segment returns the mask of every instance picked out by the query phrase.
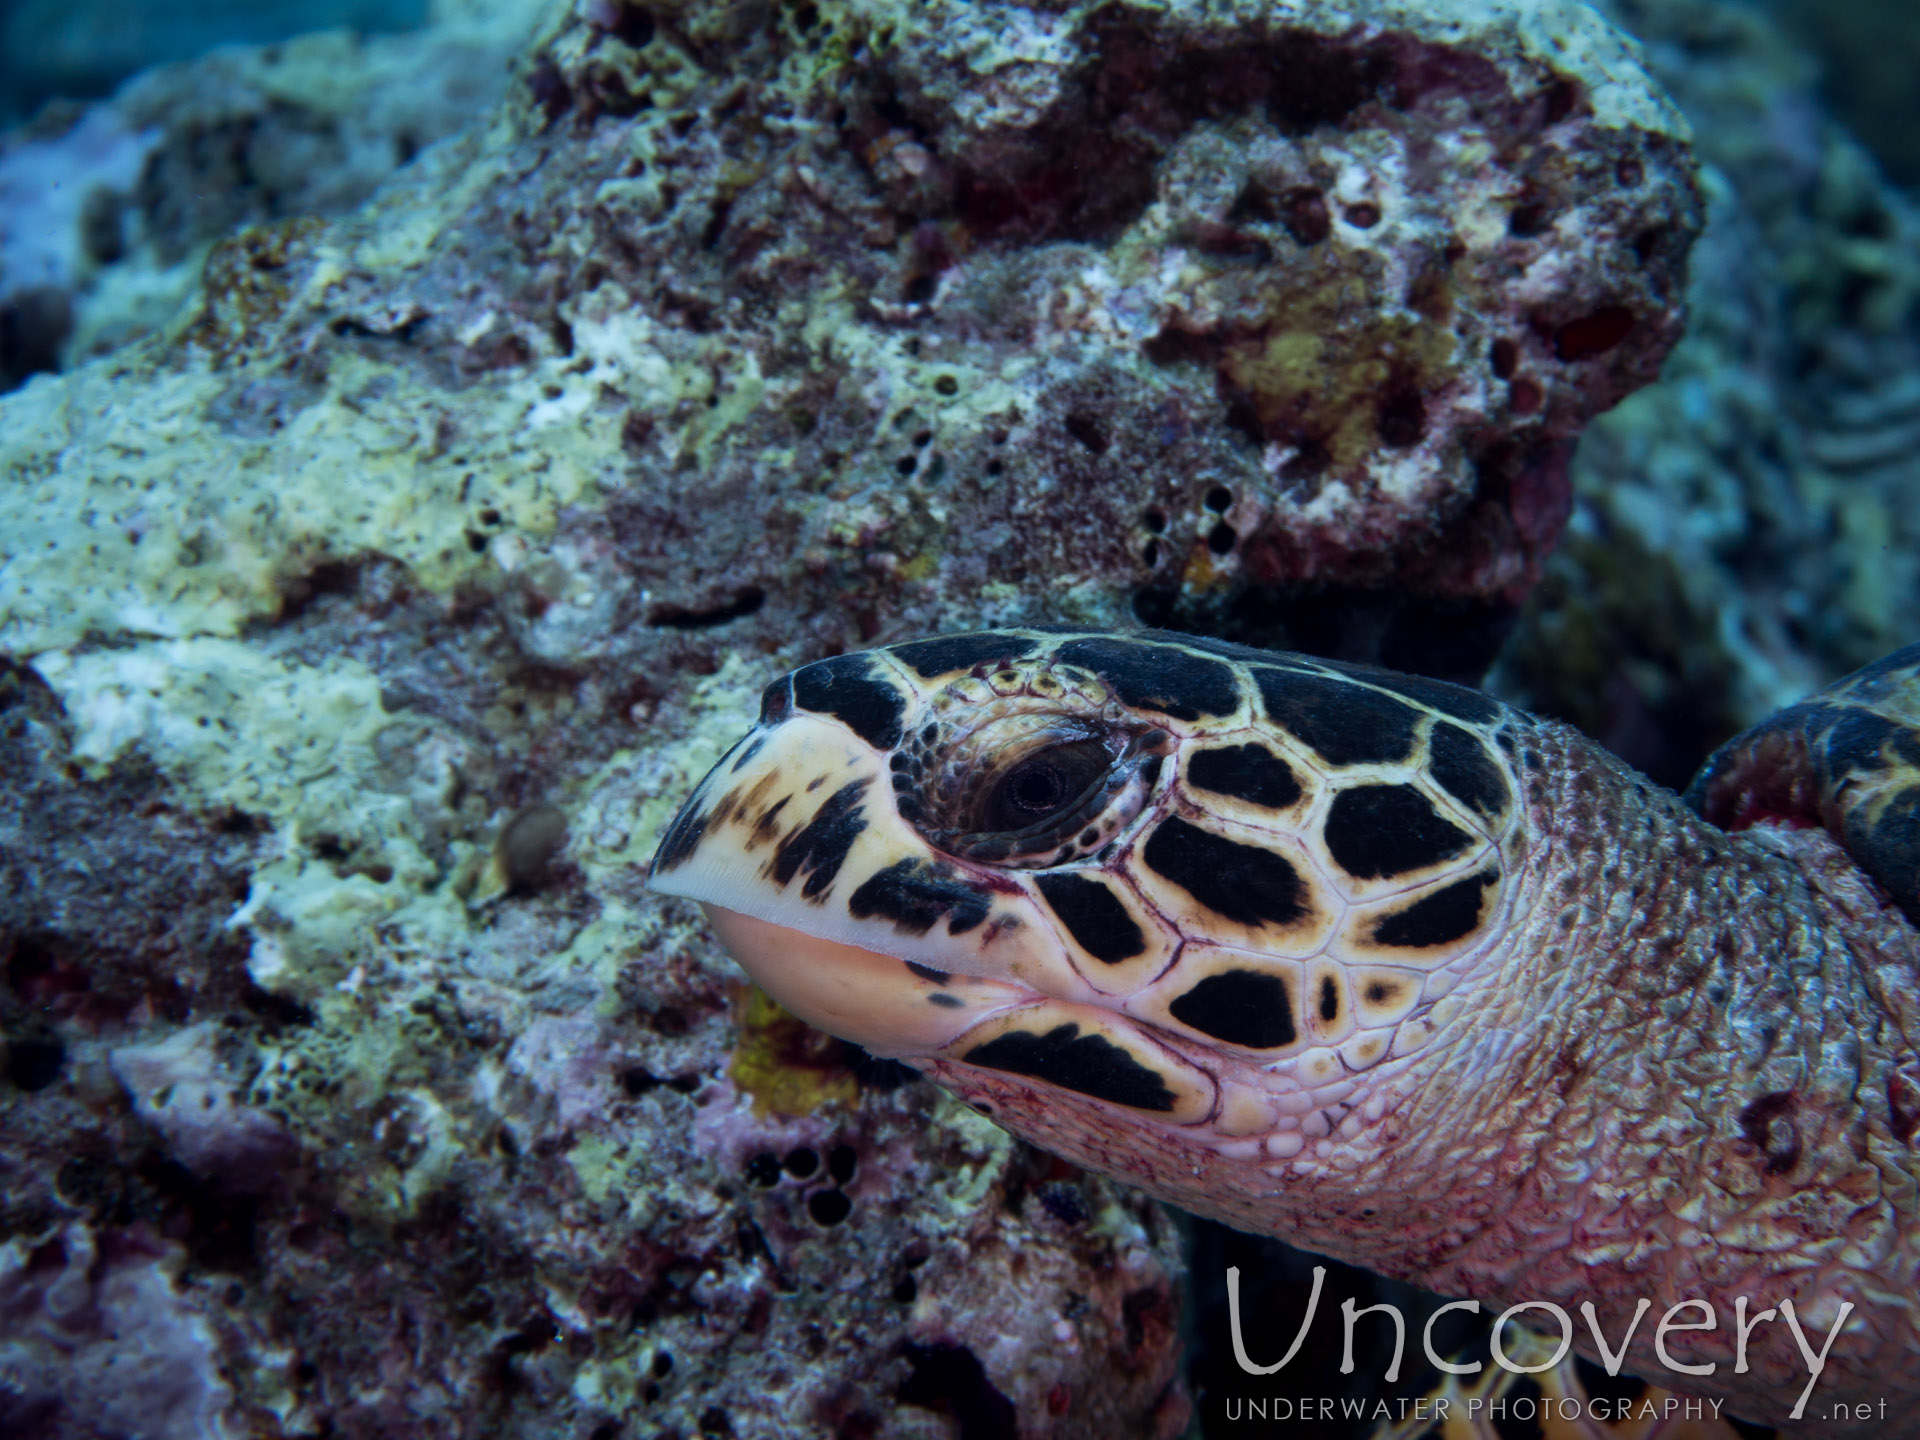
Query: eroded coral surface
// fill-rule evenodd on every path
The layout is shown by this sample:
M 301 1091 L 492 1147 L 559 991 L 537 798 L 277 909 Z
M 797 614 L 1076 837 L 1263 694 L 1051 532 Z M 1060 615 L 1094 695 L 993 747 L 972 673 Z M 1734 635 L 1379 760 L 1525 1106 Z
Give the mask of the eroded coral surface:
M 1920 253 L 1920 216 L 1818 104 L 1810 62 L 1749 8 L 1694 0 L 1673 4 L 1615 0 L 1607 8 L 1646 41 L 1649 60 L 1697 125 L 1709 219 L 1693 264 L 1690 333 L 1670 358 L 1662 383 L 1628 400 L 1587 432 L 1573 468 L 1579 507 L 1495 678 L 1511 698 L 1569 719 L 1666 783 L 1680 787 L 1715 744 L 1824 684 L 1913 640 L 1920 601 Z
M 1677 330 L 1681 264 L 1696 216 L 1683 127 L 1622 40 L 1580 5 L 1147 7 L 583 2 L 548 12 L 498 115 L 420 155 L 356 213 L 245 228 L 214 247 L 191 307 L 150 338 L 0 400 L 0 716 L 6 1050 L 5 1225 L 33 1266 L 52 1235 L 135 1235 L 168 1258 L 167 1301 L 206 1325 L 235 1433 L 597 1436 L 1172 1436 L 1183 1430 L 1177 1243 L 1161 1211 L 1021 1149 L 967 1110 L 765 1012 L 688 908 L 653 901 L 638 879 L 662 826 L 784 667 L 869 640 L 1011 619 L 1229 618 L 1248 584 L 1386 596 L 1368 653 L 1389 652 L 1403 608 L 1509 606 L 1560 524 L 1569 442 L 1592 413 L 1650 377 Z M 80 1427 L 61 1380 L 43 1402 Z

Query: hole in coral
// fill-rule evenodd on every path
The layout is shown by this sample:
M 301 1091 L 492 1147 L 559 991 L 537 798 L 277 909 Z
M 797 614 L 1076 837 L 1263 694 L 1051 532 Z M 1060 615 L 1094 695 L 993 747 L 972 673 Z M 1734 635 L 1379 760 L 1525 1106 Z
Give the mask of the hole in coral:
M 816 1190 L 808 1199 L 808 1210 L 813 1219 L 822 1226 L 836 1226 L 847 1220 L 852 1208 L 852 1202 L 842 1190 Z
M 1203 503 L 1207 509 L 1217 512 L 1223 512 L 1233 505 L 1233 493 L 1228 487 L 1216 485 L 1207 491 Z
M 49 1088 L 59 1077 L 66 1055 L 65 1043 L 50 1029 L 38 1027 L 18 1032 L 7 1042 L 5 1072 L 9 1081 L 22 1092 L 33 1093 Z
M 1296 443 L 1296 453 L 1282 465 L 1280 473 L 1282 479 L 1296 483 L 1311 481 L 1321 477 L 1331 464 L 1331 455 L 1323 443 L 1311 438 L 1303 438 Z
M 1551 217 L 1548 207 L 1540 201 L 1529 201 L 1516 206 L 1510 214 L 1508 226 L 1509 234 L 1517 238 L 1532 238 L 1541 234 L 1549 228 Z
M 1490 348 L 1489 361 L 1492 372 L 1496 378 L 1503 380 L 1511 379 L 1517 368 L 1519 356 L 1518 346 L 1511 339 L 1502 338 L 1493 342 Z
M 957 395 L 960 387 L 957 378 L 949 374 L 943 374 L 935 380 L 934 387 L 937 393 L 945 397 L 951 397 Z
M 1150 507 L 1143 513 L 1142 520 L 1149 532 L 1156 535 L 1164 533 L 1168 524 L 1168 514 L 1159 507 Z
M 1149 540 L 1143 549 L 1142 556 L 1143 561 L 1148 568 L 1155 568 L 1159 565 L 1161 548 L 1158 540 Z
M 1084 412 L 1074 412 L 1066 416 L 1064 423 L 1066 429 L 1073 438 L 1096 455 L 1105 453 L 1109 445 L 1109 440 L 1102 426 L 1095 417 Z
M 1150 363 L 1162 367 L 1180 363 L 1216 364 L 1220 357 L 1221 343 L 1212 336 L 1165 327 L 1142 344 L 1142 353 Z
M 1066 1225 L 1078 1225 L 1089 1219 L 1089 1210 L 1084 1195 L 1078 1186 L 1069 1182 L 1056 1181 L 1043 1184 L 1039 1190 L 1039 1198 L 1044 1209 L 1057 1220 Z
M 1595 357 L 1614 349 L 1626 339 L 1635 327 L 1636 319 L 1633 311 L 1626 306 L 1605 306 L 1587 315 L 1561 326 L 1555 333 L 1555 351 L 1562 361 L 1575 362 Z
M 896 472 L 903 477 L 910 477 L 917 467 L 918 462 L 916 456 L 910 454 L 900 457 L 895 463 Z
M 1214 526 L 1208 534 L 1207 543 L 1210 551 L 1216 555 L 1224 556 L 1232 550 L 1238 539 L 1238 532 L 1229 524 L 1223 521 Z
M 849 1144 L 840 1144 L 833 1147 L 827 1158 L 827 1166 L 830 1176 L 837 1182 L 843 1185 L 851 1181 L 856 1171 L 858 1160 L 857 1151 Z
M 1323 192 L 1316 187 L 1303 186 L 1291 188 L 1280 196 L 1280 217 L 1290 235 L 1301 245 L 1310 246 L 1324 241 L 1331 232 L 1331 218 Z
M 1549 126 L 1560 123 L 1571 115 L 1581 100 L 1581 88 L 1576 82 L 1561 78 L 1548 86 L 1543 95 L 1544 122 Z
M 1382 212 L 1378 206 L 1370 202 L 1363 202 L 1345 208 L 1343 215 L 1347 223 L 1359 229 L 1371 229 L 1378 225 L 1382 218 Z
M 781 1168 L 778 1157 L 766 1150 L 755 1154 L 748 1160 L 745 1170 L 745 1177 L 749 1183 L 759 1188 L 771 1188 L 779 1183 Z
M 919 305 L 929 303 L 934 297 L 937 291 L 938 281 L 935 275 L 922 272 L 910 276 L 903 287 L 903 297 L 907 304 Z
M 1417 445 L 1424 436 L 1427 420 L 1424 400 L 1418 389 L 1409 384 L 1391 386 L 1382 399 L 1377 417 L 1377 432 L 1383 444 L 1391 448 L 1404 449 Z
M 807 1146 L 799 1146 L 789 1151 L 783 1162 L 784 1170 L 797 1179 L 805 1179 L 816 1173 L 820 1166 L 820 1158 L 817 1151 Z

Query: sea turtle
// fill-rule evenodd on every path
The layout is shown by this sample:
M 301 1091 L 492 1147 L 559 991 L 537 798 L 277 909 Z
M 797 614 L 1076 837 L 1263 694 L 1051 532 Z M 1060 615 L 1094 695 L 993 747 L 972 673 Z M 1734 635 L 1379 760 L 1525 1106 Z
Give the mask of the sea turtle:
M 757 725 L 704 778 L 665 835 L 650 870 L 653 889 L 702 901 L 717 934 L 757 982 L 803 1019 L 926 1074 L 1035 1144 L 1199 1213 L 1495 1308 L 1528 1301 L 1560 1305 L 1582 1353 L 1597 1355 L 1592 1323 L 1636 1371 L 1763 1423 L 1819 1418 L 1818 1434 L 1911 1434 L 1920 1426 L 1920 1158 L 1920 645 L 1907 648 L 1731 742 L 1681 802 L 1573 730 L 1444 682 L 1187 636 L 1024 627 L 929 638 L 814 663 L 768 686 Z

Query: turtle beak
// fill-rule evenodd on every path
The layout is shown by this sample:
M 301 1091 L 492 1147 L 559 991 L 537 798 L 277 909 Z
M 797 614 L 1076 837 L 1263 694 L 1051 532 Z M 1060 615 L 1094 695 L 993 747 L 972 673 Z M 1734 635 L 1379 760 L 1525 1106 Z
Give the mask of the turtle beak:
M 709 903 L 702 905 L 714 932 L 740 965 L 785 1009 L 814 1027 L 856 1043 L 875 1055 L 892 1058 L 922 1057 L 941 1050 L 987 1017 L 1018 1007 L 1032 996 L 1019 986 L 947 973 L 847 944 L 814 936 Z
M 649 889 L 702 902 L 717 935 L 754 979 L 802 1019 L 884 1055 L 933 1049 L 993 1011 L 1034 996 L 1022 980 L 1059 967 L 1024 890 L 1003 877 L 941 857 L 896 811 L 888 763 L 889 757 L 831 717 L 798 711 L 752 730 L 698 785 L 666 832 L 650 868 Z

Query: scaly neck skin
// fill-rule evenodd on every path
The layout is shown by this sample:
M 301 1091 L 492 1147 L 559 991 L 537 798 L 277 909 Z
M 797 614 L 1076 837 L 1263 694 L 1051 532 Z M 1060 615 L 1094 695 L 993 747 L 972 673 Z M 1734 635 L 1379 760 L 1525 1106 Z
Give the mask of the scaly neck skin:
M 1590 1302 L 1614 1351 L 1642 1297 L 1652 1304 L 1635 1331 L 1624 1369 L 1686 1392 L 1724 1398 L 1730 1413 L 1771 1424 L 1787 1419 L 1810 1371 L 1782 1316 L 1752 1330 L 1745 1374 L 1734 1374 L 1736 1299 L 1746 1295 L 1748 1317 L 1790 1299 L 1817 1355 L 1844 1300 L 1855 1304 L 1804 1412 L 1823 1436 L 1913 1434 L 1920 1425 L 1920 1379 L 1909 1379 L 1920 1344 L 1920 1189 L 1907 1139 L 1920 1123 L 1919 937 L 1897 912 L 1881 907 L 1842 852 L 1821 832 L 1723 834 L 1571 730 L 1532 723 L 1519 729 L 1526 835 L 1510 929 L 1501 946 L 1434 1011 L 1440 1030 L 1422 1053 L 1376 1067 L 1346 1109 L 1380 1116 L 1321 1155 L 1307 1151 L 1275 1175 L 1262 1162 L 1234 1160 L 1054 1088 L 932 1062 L 929 1070 L 1039 1145 L 1197 1212 L 1449 1294 L 1478 1299 L 1489 1314 L 1524 1300 L 1552 1301 L 1570 1313 L 1579 1349 L 1596 1356 L 1580 1304 Z M 1695 1298 L 1713 1305 L 1718 1330 L 1668 1332 L 1667 1353 L 1685 1364 L 1718 1363 L 1714 1376 L 1675 1374 L 1656 1356 L 1655 1329 L 1672 1305 Z M 1842 1400 L 1874 1408 L 1851 1432 L 1828 1408 Z
M 1896 912 L 1880 908 L 1838 848 L 1820 832 L 1721 834 L 1572 732 L 1543 725 L 1521 737 L 1540 762 L 1523 770 L 1533 858 L 1508 940 L 1487 982 L 1463 984 L 1453 1018 L 1433 1043 L 1432 1065 L 1405 1071 L 1377 1153 L 1391 1165 L 1426 1167 L 1429 1221 L 1370 1262 L 1441 1291 L 1495 1302 L 1554 1300 L 1575 1317 L 1577 1344 L 1593 1353 L 1579 1303 L 1590 1300 L 1616 1349 L 1640 1298 L 1650 1299 L 1626 1367 L 1678 1389 L 1727 1398 L 1732 1413 L 1775 1424 L 1786 1419 L 1808 1378 L 1808 1365 L 1783 1318 L 1758 1327 L 1746 1347 L 1750 1373 L 1734 1375 L 1736 1298 L 1753 1314 L 1789 1298 L 1816 1353 L 1825 1344 L 1842 1300 L 1856 1305 L 1804 1413 L 1814 1418 L 1842 1399 L 1875 1407 L 1859 1433 L 1894 1434 L 1920 1422 L 1920 1383 L 1904 1378 L 1920 1345 L 1920 1194 L 1910 1137 L 1920 1116 L 1920 1074 L 1912 1020 L 1920 941 Z M 1668 1334 L 1668 1353 L 1686 1363 L 1719 1362 L 1714 1376 L 1675 1375 L 1655 1356 L 1654 1329 L 1671 1305 L 1695 1298 L 1713 1305 L 1719 1330 Z

